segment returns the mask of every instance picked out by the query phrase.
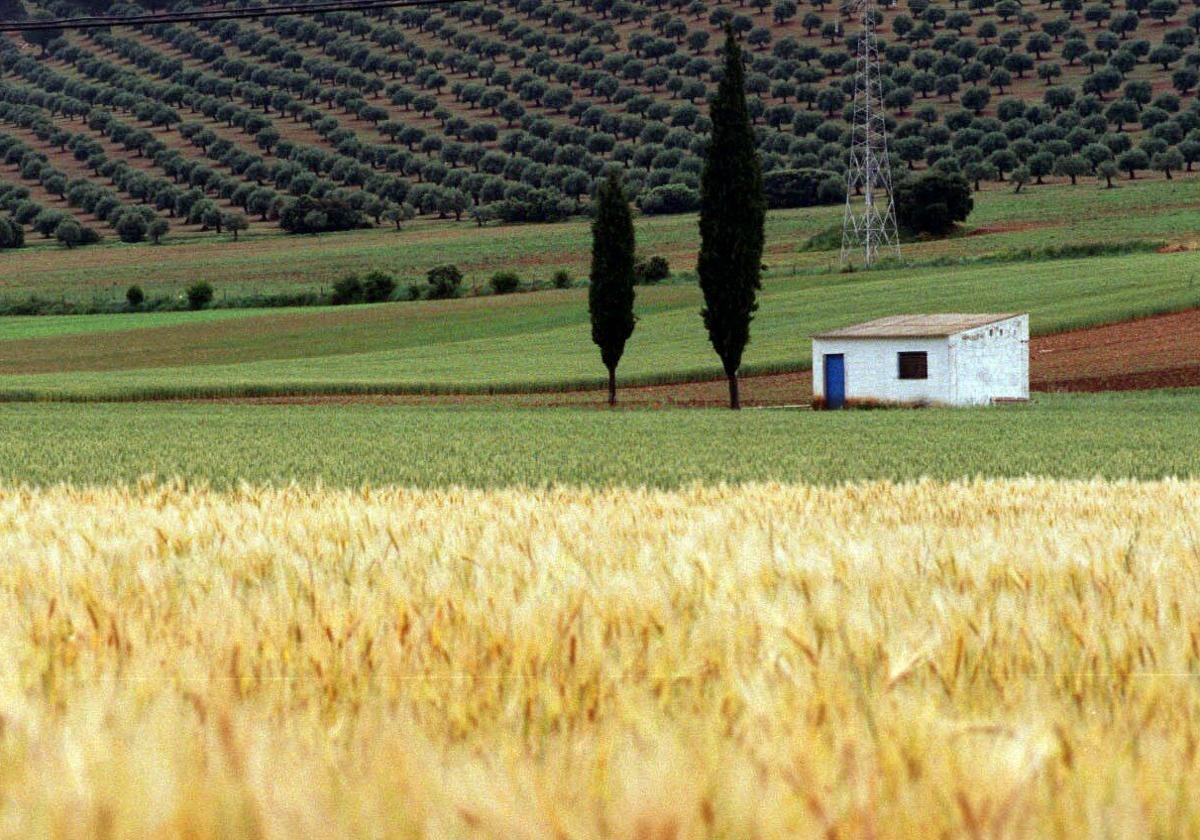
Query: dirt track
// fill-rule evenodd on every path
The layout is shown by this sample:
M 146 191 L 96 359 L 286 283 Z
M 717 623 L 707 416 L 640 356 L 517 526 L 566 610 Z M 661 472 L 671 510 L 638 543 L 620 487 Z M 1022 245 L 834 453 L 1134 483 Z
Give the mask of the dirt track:
M 1034 391 L 1088 391 L 1148 389 L 1172 387 L 1200 387 L 1200 308 L 1182 312 L 1033 338 L 1030 343 L 1031 386 Z M 385 404 L 497 404 L 551 406 L 603 405 L 606 394 L 601 390 L 533 394 L 481 395 L 274 398 L 248 401 L 288 404 L 367 402 Z M 727 404 L 727 386 L 723 380 L 622 388 L 619 395 L 621 405 L 647 407 L 717 407 Z M 742 401 L 747 406 L 774 406 L 809 403 L 811 392 L 811 371 L 743 377 L 741 384 Z

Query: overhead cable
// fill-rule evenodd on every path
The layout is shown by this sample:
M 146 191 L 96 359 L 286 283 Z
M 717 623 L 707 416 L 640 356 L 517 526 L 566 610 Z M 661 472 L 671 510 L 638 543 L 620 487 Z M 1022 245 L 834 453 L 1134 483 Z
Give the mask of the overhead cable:
M 311 4 L 286 4 L 240 9 L 212 9 L 182 12 L 167 12 L 125 16 L 96 16 L 16 21 L 0 21 L 0 32 L 26 32 L 52 30 L 72 31 L 113 27 L 132 27 L 167 24 L 293 16 L 303 16 L 350 11 L 371 11 L 384 9 L 438 7 L 474 1 L 470 0 L 330 0 Z

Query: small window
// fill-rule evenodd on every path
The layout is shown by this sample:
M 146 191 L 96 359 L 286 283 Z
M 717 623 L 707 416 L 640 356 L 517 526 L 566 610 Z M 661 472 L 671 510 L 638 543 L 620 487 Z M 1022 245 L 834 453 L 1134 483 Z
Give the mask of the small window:
M 899 378 L 903 380 L 922 380 L 928 378 L 927 353 L 923 351 L 898 352 Z

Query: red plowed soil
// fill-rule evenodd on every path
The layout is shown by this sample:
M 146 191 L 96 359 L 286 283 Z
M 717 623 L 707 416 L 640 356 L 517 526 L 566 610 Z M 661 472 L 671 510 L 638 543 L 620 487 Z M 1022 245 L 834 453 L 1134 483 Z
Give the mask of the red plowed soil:
M 1200 310 L 1187 311 L 1033 339 L 1030 348 L 1032 385 L 1039 390 L 1119 390 L 1168 387 L 1200 386 Z
M 1174 387 L 1200 387 L 1200 308 L 1181 312 L 1033 338 L 1030 343 L 1031 386 L 1034 391 L 1092 391 L 1148 389 Z M 290 403 L 330 403 L 353 402 L 422 404 L 434 403 L 535 405 L 539 406 L 604 405 L 606 393 L 597 390 L 536 394 L 482 395 L 270 398 L 253 402 Z M 721 380 L 622 388 L 619 394 L 620 405 L 646 407 L 718 407 L 727 404 L 727 385 Z M 745 406 L 777 406 L 807 404 L 811 396 L 811 371 L 743 377 L 740 395 Z

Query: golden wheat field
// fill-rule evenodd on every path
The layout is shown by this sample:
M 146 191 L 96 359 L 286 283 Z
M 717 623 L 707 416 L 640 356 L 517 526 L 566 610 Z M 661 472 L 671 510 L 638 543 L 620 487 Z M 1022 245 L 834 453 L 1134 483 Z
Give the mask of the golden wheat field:
M 698 487 L 678 491 L 561 489 L 482 491 L 258 489 L 222 493 L 178 485 L 0 490 L 0 835 L 7 837 L 188 837 L 613 838 L 1186 837 L 1200 832 L 1200 482 L 1117 483 L 1029 480 L 944 483 Z

